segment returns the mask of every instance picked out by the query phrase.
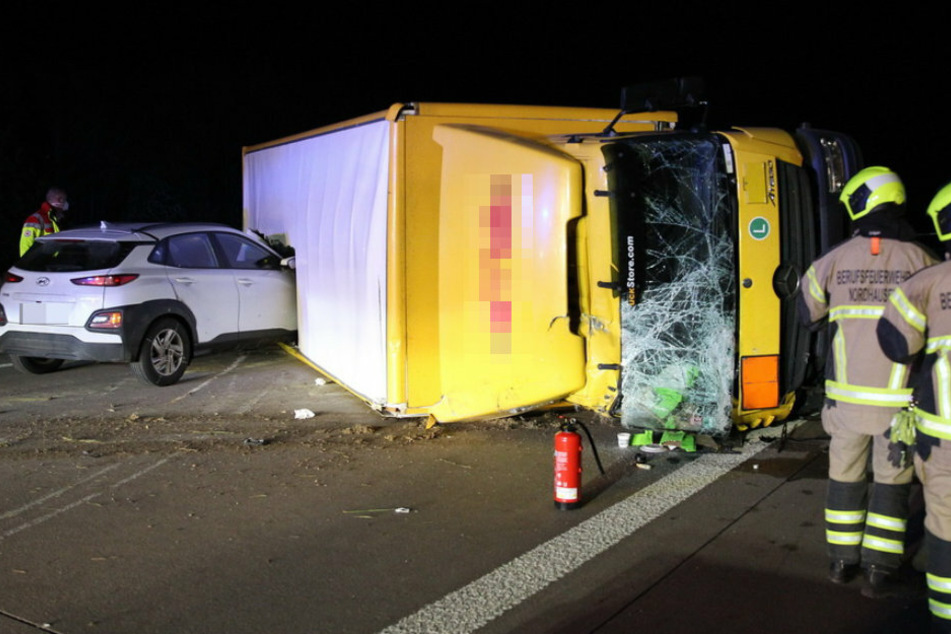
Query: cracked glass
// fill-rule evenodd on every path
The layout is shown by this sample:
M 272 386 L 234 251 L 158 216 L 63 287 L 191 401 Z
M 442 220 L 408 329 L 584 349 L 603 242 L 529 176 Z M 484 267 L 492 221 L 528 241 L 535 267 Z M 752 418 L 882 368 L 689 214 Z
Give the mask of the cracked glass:
M 622 336 L 621 347 L 621 420 L 623 427 L 684 430 L 723 436 L 731 427 L 732 389 L 735 371 L 735 254 L 733 229 L 736 207 L 722 141 L 715 136 L 697 134 L 673 138 L 651 137 L 615 142 L 604 147 L 616 229 L 615 262 L 619 264 Z

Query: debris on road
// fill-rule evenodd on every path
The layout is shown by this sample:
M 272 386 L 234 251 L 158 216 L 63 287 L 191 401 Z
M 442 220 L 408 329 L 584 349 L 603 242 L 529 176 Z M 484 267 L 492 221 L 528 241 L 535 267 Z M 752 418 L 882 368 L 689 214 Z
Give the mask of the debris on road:
M 388 513 L 403 514 L 408 514 L 414 512 L 414 509 L 407 507 L 390 507 L 386 508 L 382 508 L 358 510 L 344 510 L 343 513 L 349 515 L 353 515 L 362 518 L 369 518 L 376 514 Z

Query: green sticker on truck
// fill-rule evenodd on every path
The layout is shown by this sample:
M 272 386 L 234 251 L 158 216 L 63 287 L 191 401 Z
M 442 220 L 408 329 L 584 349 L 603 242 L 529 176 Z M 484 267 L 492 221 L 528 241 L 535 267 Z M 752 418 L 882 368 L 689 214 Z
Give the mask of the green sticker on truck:
M 756 217 L 751 220 L 748 226 L 748 230 L 751 237 L 755 240 L 762 240 L 767 238 L 770 232 L 770 223 L 765 217 Z

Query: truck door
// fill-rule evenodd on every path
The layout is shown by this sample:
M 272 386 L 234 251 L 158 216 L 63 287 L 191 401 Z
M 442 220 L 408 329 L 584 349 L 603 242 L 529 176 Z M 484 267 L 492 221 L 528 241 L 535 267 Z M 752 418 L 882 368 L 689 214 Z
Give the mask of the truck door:
M 568 285 L 568 222 L 582 214 L 582 167 L 572 158 L 540 142 L 482 128 L 457 125 L 439 125 L 433 133 L 442 150 L 439 221 L 439 286 L 438 290 L 440 379 L 443 401 L 431 410 L 437 419 L 446 421 L 517 412 L 521 409 L 558 400 L 585 385 L 584 339 L 570 331 Z

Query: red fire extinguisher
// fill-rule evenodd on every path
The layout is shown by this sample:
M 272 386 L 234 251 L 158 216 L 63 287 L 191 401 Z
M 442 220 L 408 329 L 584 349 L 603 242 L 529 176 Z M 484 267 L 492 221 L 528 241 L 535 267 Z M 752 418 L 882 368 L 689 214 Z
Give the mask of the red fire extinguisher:
M 575 426 L 573 419 L 562 423 L 560 430 L 555 436 L 554 449 L 554 499 L 555 507 L 561 510 L 575 509 L 581 505 L 582 453 L 582 439 Z

